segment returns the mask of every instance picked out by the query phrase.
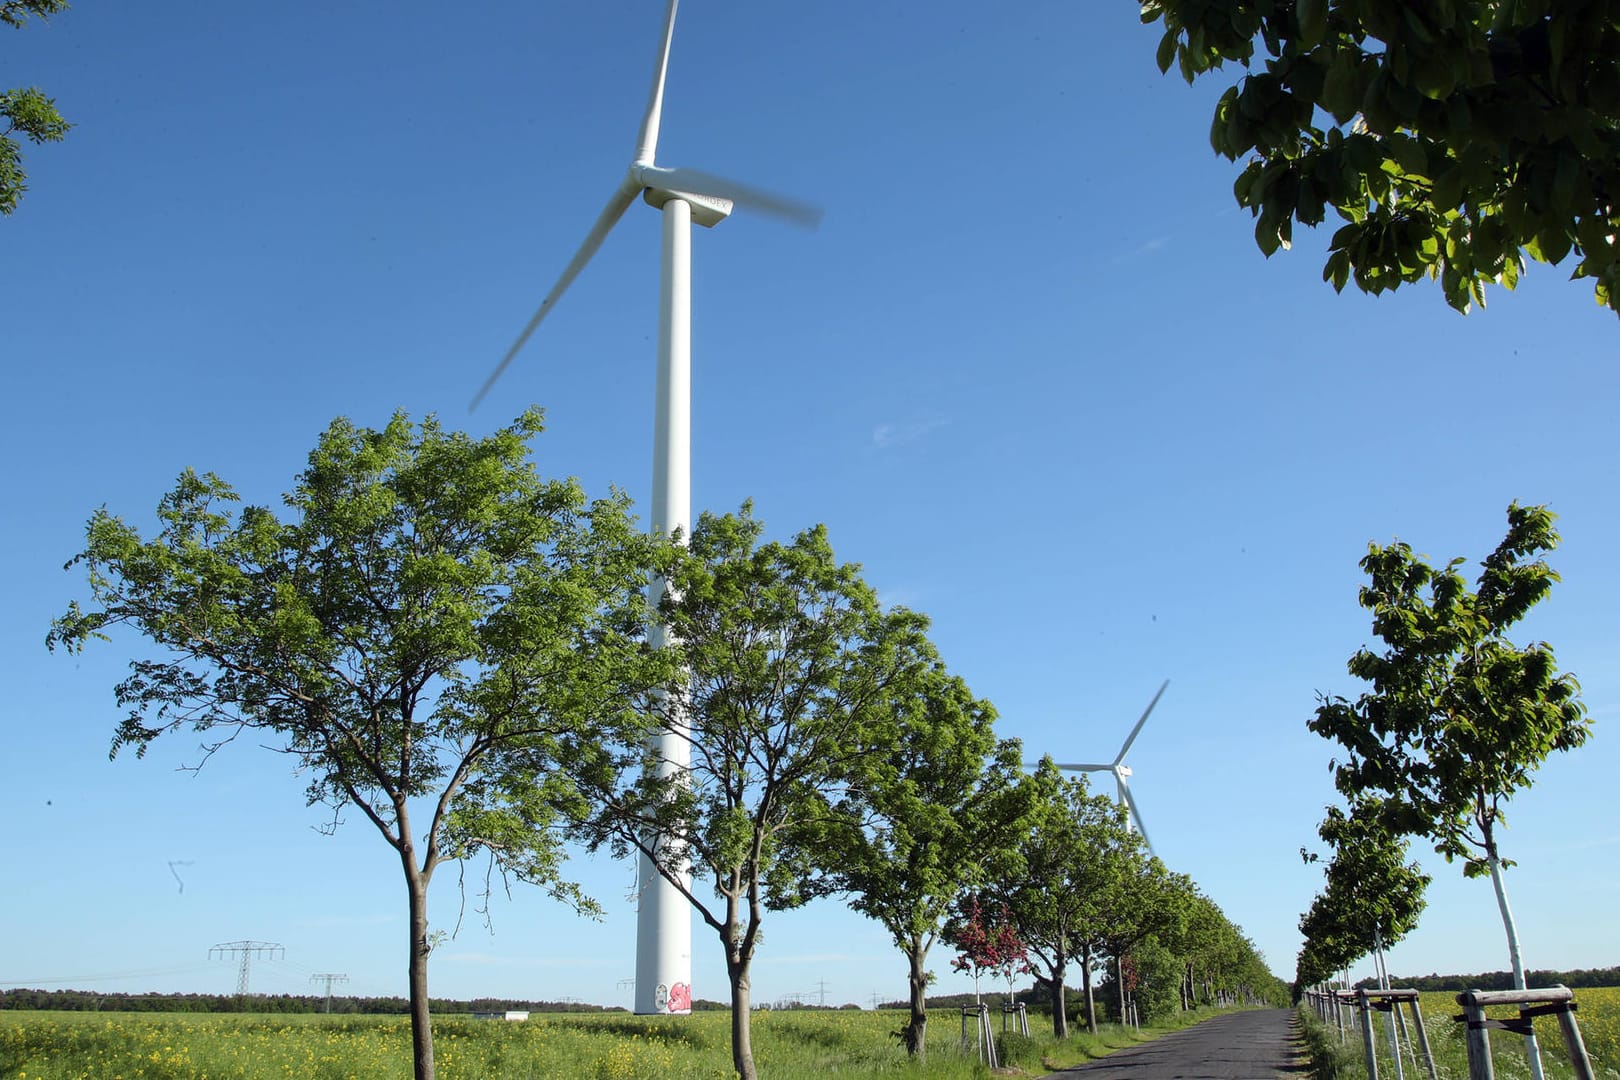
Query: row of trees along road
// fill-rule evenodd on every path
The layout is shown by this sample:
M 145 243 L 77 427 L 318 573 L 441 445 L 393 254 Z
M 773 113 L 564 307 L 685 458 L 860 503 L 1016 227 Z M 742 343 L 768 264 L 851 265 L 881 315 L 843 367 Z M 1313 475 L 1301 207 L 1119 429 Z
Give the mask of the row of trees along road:
M 1361 589 L 1360 604 L 1373 612 L 1373 631 L 1385 648 L 1357 650 L 1348 671 L 1372 686 L 1355 700 L 1324 696 L 1308 727 L 1340 745 L 1347 756 L 1334 764 L 1335 783 L 1351 809 L 1331 808 L 1320 835 L 1335 848 L 1326 887 L 1300 924 L 1306 940 L 1299 959 L 1298 985 L 1311 985 L 1363 955 L 1392 943 L 1416 924 L 1427 879 L 1405 861 L 1405 836 L 1425 836 L 1448 862 L 1461 858 L 1466 877 L 1491 877 L 1517 988 L 1527 986 L 1518 935 L 1502 874 L 1512 863 L 1499 849 L 1499 828 L 1505 824 L 1504 805 L 1516 790 L 1532 785 L 1533 773 L 1552 752 L 1576 749 L 1589 737 L 1590 723 L 1574 676 L 1558 672 L 1551 646 L 1538 642 L 1518 647 L 1505 634 L 1547 594 L 1558 577 L 1543 558 L 1559 541 L 1547 508 L 1512 505 L 1507 509 L 1508 533 L 1488 557 L 1472 590 L 1459 571 L 1463 558 L 1433 568 L 1403 543 L 1373 544 L 1361 564 L 1371 581 Z M 1525 1038 L 1533 1076 L 1540 1080 L 1541 1065 L 1533 1034 Z
M 337 420 L 321 436 L 278 514 L 248 505 L 220 478 L 187 470 L 158 505 L 153 538 L 103 508 L 90 518 L 85 549 L 68 564 L 84 570 L 90 596 L 54 621 L 47 643 L 73 651 L 123 625 L 155 647 L 118 686 L 113 755 L 183 729 L 202 735 L 202 762 L 245 731 L 293 759 L 313 804 L 357 808 L 398 855 L 409 908 L 409 997 L 416 1077 L 434 1076 L 427 976 L 432 940 L 427 887 L 441 863 L 478 857 L 589 915 L 597 908 L 564 874 L 564 834 L 623 856 L 639 849 L 681 890 L 724 951 L 731 986 L 734 1067 L 751 1079 L 750 974 L 765 914 L 835 892 L 888 929 L 907 961 L 912 1015 L 903 1038 L 913 1054 L 924 1049 L 928 952 L 968 896 L 984 895 L 1011 913 L 1061 1004 L 1068 963 L 1079 959 L 1087 987 L 1095 960 L 1132 955 L 1131 978 L 1157 962 L 1147 981 L 1189 1008 L 1203 987 L 1275 984 L 1248 941 L 1186 880 L 1147 855 L 1117 806 L 1046 762 L 1024 776 L 1018 744 L 994 737 L 994 710 L 945 669 L 917 612 L 883 608 L 854 565 L 837 563 L 822 527 L 768 544 L 751 512 L 702 516 L 685 545 L 638 532 L 622 494 L 590 501 L 574 482 L 540 479 L 527 458 L 543 417 L 536 409 L 481 440 L 397 415 L 380 431 Z M 691 742 L 691 770 L 675 774 L 648 760 L 649 735 L 666 730 Z M 656 651 L 647 644 L 647 586 L 656 575 L 670 583 L 659 614 L 680 645 Z

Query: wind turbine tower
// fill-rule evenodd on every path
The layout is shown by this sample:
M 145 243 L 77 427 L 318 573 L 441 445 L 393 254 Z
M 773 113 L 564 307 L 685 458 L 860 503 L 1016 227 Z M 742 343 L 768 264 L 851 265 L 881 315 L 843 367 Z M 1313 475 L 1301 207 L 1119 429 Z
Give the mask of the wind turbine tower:
M 581 245 L 530 320 L 471 402 L 474 409 L 510 364 L 638 196 L 663 213 L 662 249 L 650 529 L 659 534 L 690 533 L 690 310 L 691 302 L 690 225 L 715 226 L 738 207 L 758 210 L 810 228 L 819 223 L 820 209 L 798 200 L 690 168 L 662 168 L 655 163 L 667 71 L 678 0 L 669 0 L 650 92 L 631 163 Z M 640 856 L 635 1011 L 642 1014 L 691 1011 L 691 910 L 681 890 L 662 876 L 649 858 Z M 690 766 L 690 744 L 677 732 L 667 732 L 656 739 L 656 766 L 662 776 L 678 774 Z M 656 648 L 669 643 L 669 629 L 655 622 L 648 637 Z M 655 581 L 648 604 L 656 611 L 664 583 Z

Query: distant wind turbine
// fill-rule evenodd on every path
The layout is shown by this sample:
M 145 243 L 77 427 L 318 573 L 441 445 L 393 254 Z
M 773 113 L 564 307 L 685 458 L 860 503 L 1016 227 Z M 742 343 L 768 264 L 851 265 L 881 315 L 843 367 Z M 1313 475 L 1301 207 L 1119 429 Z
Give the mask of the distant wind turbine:
M 793 198 L 691 168 L 661 168 L 655 162 L 666 76 L 678 0 L 669 1 L 646 110 L 630 165 L 582 243 L 518 337 L 474 397 L 469 409 L 476 408 L 593 256 L 637 196 L 663 212 L 663 231 L 650 529 L 657 534 L 690 533 L 690 225 L 713 227 L 738 207 L 755 209 L 810 228 L 820 222 L 820 208 Z M 688 1011 L 691 998 L 691 912 L 683 896 L 643 855 L 640 862 L 635 1009 L 637 1013 Z M 668 776 L 690 767 L 690 747 L 678 734 L 668 733 L 655 740 L 660 772 Z M 656 648 L 669 640 L 667 627 L 653 625 L 648 638 Z M 664 585 L 657 582 L 650 602 L 655 610 Z
M 1107 772 L 1112 774 L 1116 781 L 1119 801 L 1128 809 L 1127 828 L 1133 821 L 1137 831 L 1141 833 L 1151 853 L 1155 853 L 1135 800 L 1130 792 L 1127 779 L 1132 773 L 1131 768 L 1124 763 L 1124 759 L 1160 698 L 1168 686 L 1168 678 L 1158 690 L 1127 737 L 1113 761 L 1107 764 L 1087 763 L 1059 763 L 1055 766 L 1061 770 L 1079 772 Z

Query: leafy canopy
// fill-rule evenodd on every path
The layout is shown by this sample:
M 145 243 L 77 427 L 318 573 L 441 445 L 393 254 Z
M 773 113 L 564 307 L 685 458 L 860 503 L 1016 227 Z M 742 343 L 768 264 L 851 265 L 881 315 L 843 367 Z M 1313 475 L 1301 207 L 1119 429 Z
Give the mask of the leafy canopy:
M 641 689 L 661 671 L 640 641 L 647 552 L 620 496 L 588 503 L 574 481 L 542 481 L 525 458 L 542 416 L 535 409 L 482 441 L 446 432 L 430 417 L 416 430 L 401 413 L 379 432 L 336 420 L 323 435 L 286 503 L 291 518 L 248 505 L 219 477 L 187 470 L 158 506 L 159 534 L 151 540 L 103 508 L 91 518 L 85 549 L 68 564 L 85 568 L 93 607 L 72 603 L 51 629 L 47 644 L 75 651 L 116 625 L 130 626 L 158 649 L 115 688 L 127 714 L 115 732 L 112 754 L 131 746 L 140 757 L 154 739 L 183 727 L 202 734 L 209 754 L 246 730 L 272 734 L 308 781 L 307 801 L 358 807 L 397 849 L 417 840 L 404 824 L 413 799 L 435 795 L 421 868 L 428 873 L 441 857 L 489 847 L 521 874 L 570 892 L 554 877 L 559 850 L 542 827 L 549 815 L 526 785 L 545 782 L 551 763 L 594 754 L 599 735 L 632 727 Z M 497 807 L 519 812 L 520 821 L 498 825 Z
M 1499 857 L 1494 829 L 1503 819 L 1503 804 L 1516 790 L 1531 785 L 1533 771 L 1553 752 L 1577 748 L 1591 729 L 1573 676 L 1558 672 L 1551 646 L 1539 642 L 1520 647 L 1507 640 L 1506 632 L 1546 595 L 1558 576 L 1541 557 L 1559 541 L 1548 509 L 1513 505 L 1508 508 L 1508 532 L 1484 563 L 1475 588 L 1470 590 L 1459 571 L 1460 557 L 1436 570 L 1403 543 L 1372 544 L 1361 565 L 1371 580 L 1360 591 L 1360 604 L 1373 612 L 1373 631 L 1385 646 L 1380 652 L 1364 647 L 1349 660 L 1348 671 L 1372 686 L 1355 700 L 1324 696 L 1308 727 L 1345 748 L 1346 759 L 1334 762 L 1336 787 L 1348 798 L 1383 795 L 1381 815 L 1392 832 L 1428 835 L 1448 861 L 1461 856 L 1467 876 L 1482 876 Z
M 1461 312 L 1485 301 L 1485 286 L 1493 281 L 1513 289 L 1528 257 L 1555 265 L 1575 253 L 1574 277 L 1592 279 L 1597 303 L 1620 309 L 1620 0 L 1143 0 L 1142 20 L 1164 25 L 1156 58 L 1162 72 L 1174 64 L 1189 83 L 1233 61 L 1246 73 L 1220 97 L 1209 136 L 1214 150 L 1231 160 L 1248 159 L 1233 189 L 1238 203 L 1256 216 L 1256 243 L 1267 256 L 1290 243 L 1293 222 L 1316 227 L 1330 210 L 1345 223 L 1333 236 L 1323 278 L 1340 291 L 1349 281 L 1374 294 L 1425 277 L 1439 280 L 1447 303 Z
M 1321 982 L 1377 947 L 1393 946 L 1415 927 L 1425 904 L 1423 894 L 1431 878 L 1414 863 L 1407 862 L 1408 840 L 1389 831 L 1382 799 L 1364 798 L 1346 809 L 1331 806 L 1317 832 L 1333 849 L 1324 888 L 1301 919 L 1299 928 L 1305 939 L 1298 961 L 1297 986 L 1308 986 Z M 1317 861 L 1317 855 L 1301 850 L 1307 862 Z
M 974 698 L 964 682 L 933 663 L 893 683 L 888 706 L 893 724 L 893 739 L 856 764 L 856 773 L 816 841 L 824 876 L 817 884 L 820 890 L 848 894 L 852 907 L 882 924 L 903 949 L 916 942 L 926 953 L 956 898 L 1007 870 L 1017 860 L 1027 793 L 1020 784 L 1020 745 L 994 738 L 995 711 L 988 702 Z

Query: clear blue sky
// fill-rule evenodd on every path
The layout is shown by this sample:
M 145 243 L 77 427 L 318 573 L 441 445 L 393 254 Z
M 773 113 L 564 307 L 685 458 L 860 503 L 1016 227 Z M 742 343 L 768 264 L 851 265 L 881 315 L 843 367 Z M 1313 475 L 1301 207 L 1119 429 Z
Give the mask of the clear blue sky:
M 1597 733 L 1584 750 L 1552 760 L 1511 810 L 1511 886 L 1531 967 L 1620 964 L 1620 826 L 1616 819 L 1620 532 L 1613 419 L 1620 392 L 1620 327 L 1567 272 L 1533 265 L 1519 290 L 1462 319 L 1427 285 L 1382 298 L 1335 294 L 1320 282 L 1322 235 L 1265 261 L 1229 192 L 1235 173 L 1205 142 L 1215 87 L 1160 77 L 1135 4 L 1039 0 L 1015 5 L 687 0 L 677 29 L 659 158 L 798 193 L 827 207 L 820 231 L 802 232 L 742 213 L 695 238 L 694 506 L 726 511 L 748 497 L 778 535 L 820 522 L 887 599 L 929 612 L 942 653 L 1034 754 L 1107 760 L 1163 678 L 1173 682 L 1131 754 L 1136 792 L 1160 856 L 1198 882 L 1291 978 L 1299 917 L 1320 881 L 1298 858 L 1330 798 L 1330 746 L 1305 730 L 1318 691 L 1355 693 L 1343 663 L 1370 635 L 1356 596 L 1366 542 L 1400 537 L 1437 559 L 1483 556 L 1500 537 L 1509 501 L 1547 502 L 1560 514 L 1562 582 L 1528 625 L 1582 681 Z M 8 719 L 0 764 L 0 814 L 12 825 L 0 885 L 0 984 L 230 992 L 235 974 L 208 947 L 243 938 L 282 943 L 287 958 L 255 969 L 254 989 L 299 992 L 312 972 L 346 972 L 356 993 L 404 993 L 405 898 L 393 854 L 358 815 L 328 839 L 283 759 L 242 741 L 194 776 L 189 738 L 109 763 L 113 685 L 140 644 L 127 635 L 78 657 L 46 655 L 43 634 L 83 581 L 61 570 L 97 505 L 143 523 L 183 466 L 215 470 L 255 502 L 275 502 L 334 415 L 379 425 L 397 408 L 486 432 L 538 401 L 551 424 L 536 446 L 541 470 L 647 498 L 659 226 L 638 203 L 519 362 L 474 416 L 466 404 L 577 244 L 630 159 L 662 11 L 656 0 L 290 5 L 79 3 L 47 25 L 0 33 L 0 85 L 41 84 L 76 124 L 67 143 L 26 152 L 33 190 L 1 229 L 0 353 L 7 376 L 4 664 Z M 434 993 L 628 1002 L 634 938 L 627 865 L 581 859 L 574 866 L 610 914 L 590 925 L 530 892 L 495 899 L 493 937 L 472 914 L 432 963 Z M 754 996 L 902 997 L 905 966 L 876 925 L 825 902 L 767 922 Z M 1429 856 L 1436 877 L 1423 927 L 1392 955 L 1397 972 L 1468 971 L 1508 964 L 1490 888 Z M 726 997 L 718 942 L 695 929 L 696 995 Z M 454 868 L 434 887 L 435 925 L 455 923 Z M 941 988 L 963 984 L 936 955 Z

